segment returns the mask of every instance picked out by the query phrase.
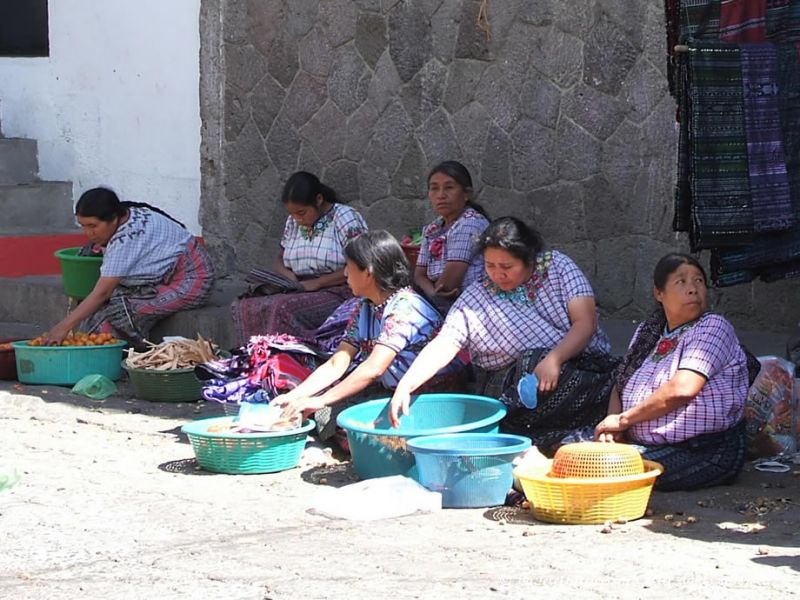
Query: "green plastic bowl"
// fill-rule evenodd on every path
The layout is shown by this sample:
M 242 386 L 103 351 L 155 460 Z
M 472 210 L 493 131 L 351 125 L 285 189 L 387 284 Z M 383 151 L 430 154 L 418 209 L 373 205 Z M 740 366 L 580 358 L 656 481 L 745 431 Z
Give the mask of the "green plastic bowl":
M 230 425 L 236 417 L 216 417 L 207 419 L 198 420 L 183 426 L 181 431 L 187 435 L 192 445 L 198 464 L 208 471 L 231 474 L 255 474 L 276 472 L 294 468 L 299 462 L 306 443 L 307 434 L 317 426 L 310 418 L 300 428 L 286 431 L 242 434 L 218 433 L 207 431 L 210 425 Z
M 102 263 L 102 257 L 88 256 L 77 256 L 81 248 L 76 247 L 57 250 L 54 255 L 59 261 L 61 266 L 63 287 L 67 296 L 79 299 L 87 297 L 96 284 L 100 276 L 100 267 Z
M 202 384 L 194 375 L 194 367 L 175 369 L 164 371 L 129 367 L 123 359 L 122 367 L 128 374 L 136 398 L 149 401 L 172 402 L 187 402 L 196 401 L 201 398 Z
M 89 346 L 29 346 L 28 341 L 12 342 L 15 353 L 17 376 L 20 382 L 29 384 L 72 385 L 87 375 L 96 374 L 103 375 L 114 381 L 119 379 L 121 372 L 121 362 L 123 349 L 128 343 L 121 341 L 114 344 Z

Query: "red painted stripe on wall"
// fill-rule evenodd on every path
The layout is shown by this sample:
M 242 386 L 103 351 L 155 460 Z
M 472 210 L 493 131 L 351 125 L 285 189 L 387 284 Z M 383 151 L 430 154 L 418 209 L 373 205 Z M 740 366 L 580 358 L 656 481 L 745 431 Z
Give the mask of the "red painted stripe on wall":
M 84 245 L 88 241 L 83 233 L 43 236 L 10 236 L 0 237 L 0 277 L 19 277 L 33 275 L 49 275 L 60 274 L 60 266 L 58 261 L 54 256 L 54 252 L 59 249 Z

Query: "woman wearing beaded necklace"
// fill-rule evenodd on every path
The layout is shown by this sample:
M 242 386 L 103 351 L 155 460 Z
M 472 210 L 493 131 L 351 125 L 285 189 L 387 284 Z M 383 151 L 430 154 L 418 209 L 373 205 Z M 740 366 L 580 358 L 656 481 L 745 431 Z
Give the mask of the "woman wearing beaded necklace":
M 596 436 L 601 442 L 628 441 L 645 446 L 644 457 L 662 463 L 666 471 L 656 481 L 656 487 L 663 490 L 694 489 L 731 482 L 744 464 L 746 446 L 744 413 L 749 385 L 758 373 L 758 361 L 741 346 L 731 324 L 721 316 L 707 312 L 707 282 L 705 273 L 696 259 L 689 255 L 673 253 L 665 256 L 657 263 L 654 272 L 654 294 L 661 308 L 638 327 L 618 374 L 609 402 L 608 415 L 596 428 Z
M 380 230 L 365 233 L 351 241 L 345 248 L 346 261 L 345 274 L 352 293 L 359 299 L 353 311 L 342 342 L 330 359 L 318 368 L 298 387 L 273 401 L 286 407 L 287 417 L 302 411 L 305 416 L 313 413 L 322 439 L 330 438 L 334 434 L 336 415 L 348 406 L 373 398 L 386 397 L 396 386 L 423 347 L 433 338 L 443 321 L 436 309 L 411 288 L 410 267 L 399 243 L 387 231 Z M 429 390 L 444 391 L 458 383 L 463 364 L 457 359 L 443 367 L 432 381 Z
M 313 174 L 301 171 L 292 175 L 284 186 L 281 198 L 288 214 L 281 242 L 281 249 L 272 266 L 274 272 L 301 284 L 303 292 L 241 298 L 233 303 L 232 309 L 234 322 L 240 343 L 247 343 L 250 336 L 272 333 L 286 333 L 307 339 L 351 294 L 345 283 L 344 268 L 345 263 L 344 248 L 347 242 L 367 230 L 366 222 L 356 210 L 339 202 L 334 191 L 320 182 Z
M 411 393 L 463 349 L 468 351 L 477 372 L 476 393 L 499 398 L 509 406 L 509 412 L 502 425 L 506 430 L 530 436 L 541 449 L 549 450 L 575 428 L 594 425 L 602 419 L 611 387 L 611 374 L 616 362 L 609 356 L 609 340 L 598 326 L 593 291 L 587 279 L 571 259 L 556 251 L 545 251 L 538 233 L 514 217 L 503 217 L 493 222 L 479 238 L 478 243 L 484 259 L 486 275 L 463 292 L 450 310 L 440 333 L 423 351 L 399 384 L 392 400 L 391 414 L 394 424 L 399 423 L 399 413 L 408 414 Z M 530 395 L 520 398 L 517 382 L 531 372 L 539 379 L 535 409 Z
M 414 283 L 438 309 L 445 314 L 459 294 L 483 274 L 483 258 L 476 245 L 477 237 L 488 227 L 489 222 L 483 209 L 470 199 L 473 184 L 468 170 L 461 163 L 454 161 L 445 161 L 434 167 L 428 175 L 428 196 L 437 215 L 436 219 L 423 229 L 423 238 L 414 273 Z

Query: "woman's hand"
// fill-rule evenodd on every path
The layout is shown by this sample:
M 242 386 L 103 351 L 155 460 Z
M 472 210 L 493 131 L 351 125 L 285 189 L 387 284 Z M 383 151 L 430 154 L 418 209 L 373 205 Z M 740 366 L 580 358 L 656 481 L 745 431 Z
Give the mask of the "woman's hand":
M 399 427 L 400 421 L 400 415 L 409 415 L 411 395 L 406 389 L 399 387 L 395 391 L 391 399 L 389 415 L 391 425 L 395 428 Z
M 300 283 L 303 288 L 304 292 L 313 292 L 318 291 L 322 288 L 319 278 L 307 280 L 300 282 Z
M 624 437 L 624 432 L 628 425 L 622 422 L 622 418 L 620 414 L 613 414 L 605 417 L 595 428 L 595 440 L 603 442 L 620 442 Z
M 557 355 L 550 351 L 536 366 L 533 372 L 536 376 L 539 382 L 538 388 L 539 392 L 551 392 L 556 389 L 559 380 L 561 365 L 562 364 Z
M 62 321 L 51 328 L 47 335 L 46 340 L 46 345 L 59 345 L 67 336 L 70 330 L 69 324 L 65 323 Z
M 437 285 L 434 289 L 435 289 L 435 294 L 440 297 L 447 298 L 453 298 L 457 297 L 460 293 L 460 288 L 455 288 L 446 292 L 441 286 Z
M 289 419 L 301 413 L 304 419 L 319 410 L 327 406 L 322 397 L 318 396 L 312 397 L 301 397 L 290 400 L 283 405 L 283 416 Z M 281 398 L 279 397 L 272 401 L 275 402 Z

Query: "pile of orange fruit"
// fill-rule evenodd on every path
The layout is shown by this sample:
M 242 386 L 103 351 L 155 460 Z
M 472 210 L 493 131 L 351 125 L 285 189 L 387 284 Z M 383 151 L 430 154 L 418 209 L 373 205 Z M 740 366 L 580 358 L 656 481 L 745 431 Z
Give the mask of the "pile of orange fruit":
M 5 350 L 9 350 L 13 349 L 12 344 L 10 343 L 2 343 L 4 344 L 0 344 L 0 351 Z
M 120 342 L 109 333 L 94 333 L 90 334 L 81 332 L 71 333 L 59 344 L 51 343 L 47 344 L 47 334 L 43 334 L 28 342 L 28 346 L 56 346 L 69 347 L 105 345 L 115 344 Z

